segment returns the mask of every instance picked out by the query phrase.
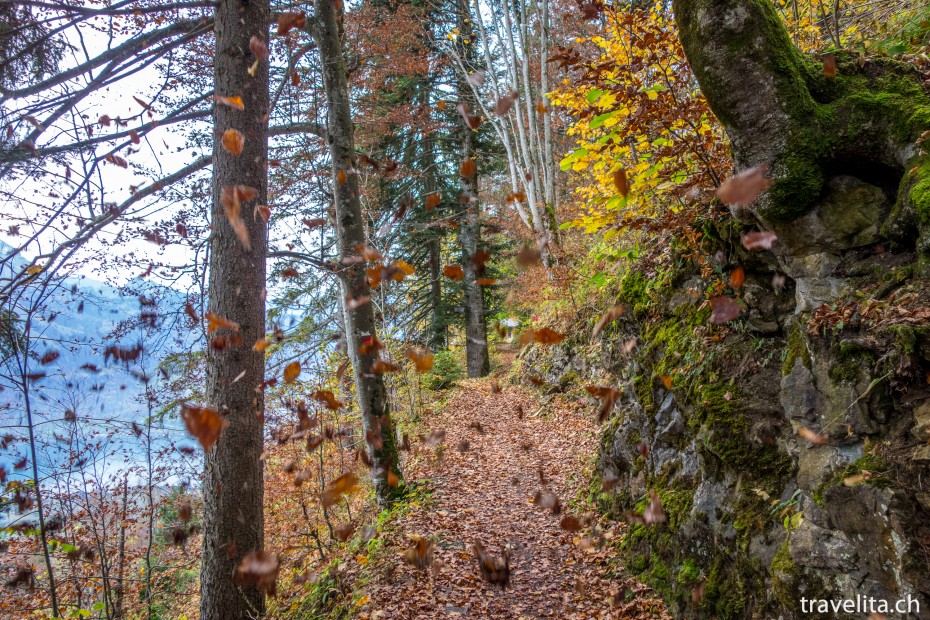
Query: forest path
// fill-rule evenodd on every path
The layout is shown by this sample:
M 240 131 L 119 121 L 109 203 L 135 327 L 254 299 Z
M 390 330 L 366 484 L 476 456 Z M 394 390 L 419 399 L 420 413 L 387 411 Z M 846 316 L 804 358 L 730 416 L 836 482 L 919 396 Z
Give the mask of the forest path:
M 435 413 L 423 414 L 424 433 L 440 429 L 447 431 L 440 456 L 420 442 L 405 462 L 407 479 L 425 482 L 432 491 L 429 500 L 413 507 L 383 533 L 387 560 L 374 562 L 366 592 L 371 599 L 360 616 L 375 619 L 493 618 L 497 619 L 668 618 L 664 606 L 653 591 L 627 577 L 608 562 L 616 557 L 610 543 L 622 532 L 615 524 L 600 534 L 601 540 L 590 546 L 593 520 L 575 534 L 560 527 L 561 518 L 571 515 L 583 521 L 594 514 L 576 500 L 584 495 L 598 436 L 590 409 L 558 398 L 540 409 L 537 395 L 523 387 L 507 385 L 498 393 L 491 389 L 495 379 L 466 380 Z M 510 585 L 506 590 L 482 579 L 472 545 L 479 540 L 492 555 L 501 556 L 505 548 L 510 550 Z M 415 535 L 436 541 L 433 564 L 425 571 L 399 560 Z M 558 515 L 532 501 L 539 490 L 549 490 L 561 500 L 562 510 Z

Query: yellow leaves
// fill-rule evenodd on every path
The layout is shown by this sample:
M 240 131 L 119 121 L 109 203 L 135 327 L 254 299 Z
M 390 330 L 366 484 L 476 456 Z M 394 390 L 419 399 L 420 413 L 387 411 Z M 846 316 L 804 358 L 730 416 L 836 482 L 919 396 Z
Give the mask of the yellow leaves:
M 41 266 L 37 265 L 31 265 L 26 269 L 26 273 L 29 275 L 36 275 L 42 272 L 43 268 Z
M 411 348 L 406 351 L 406 355 L 414 364 L 416 371 L 421 374 L 429 371 L 434 366 L 434 356 L 430 351 L 425 349 Z
M 235 156 L 239 156 L 243 151 L 245 139 L 243 135 L 238 131 L 234 129 L 227 129 L 222 136 L 222 145 L 228 152 Z

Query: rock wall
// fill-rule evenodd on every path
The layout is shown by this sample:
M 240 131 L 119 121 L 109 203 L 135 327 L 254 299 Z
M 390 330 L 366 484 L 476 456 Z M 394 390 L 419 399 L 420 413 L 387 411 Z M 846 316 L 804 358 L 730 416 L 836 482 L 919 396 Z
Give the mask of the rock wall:
M 687 266 L 658 275 L 629 272 L 618 285 L 617 300 L 629 310 L 592 344 L 585 328 L 558 347 L 529 350 L 524 357 L 523 372 L 562 387 L 606 384 L 623 392 L 604 428 L 596 476 L 590 490 L 602 510 L 618 519 L 629 511 L 643 512 L 651 490 L 658 494 L 668 518 L 663 524 L 633 524 L 616 550 L 627 569 L 657 588 L 680 618 L 816 618 L 801 612 L 800 598 L 855 599 L 859 594 L 893 601 L 910 596 L 920 601 L 921 614 L 901 617 L 930 617 L 930 288 L 922 275 L 924 261 L 908 251 L 883 248 L 879 232 L 891 205 L 885 190 L 851 177 L 835 177 L 817 210 L 777 231 L 780 240 L 773 252 L 747 252 L 737 243 L 721 243 L 717 265 L 724 273 L 741 264 L 748 275 L 742 289 L 723 291 L 740 299 L 742 315 L 725 326 L 710 325 L 706 296 L 721 280 L 720 273 L 703 278 Z M 635 337 L 639 345 L 627 355 L 623 345 Z M 738 240 L 735 228 L 719 236 Z

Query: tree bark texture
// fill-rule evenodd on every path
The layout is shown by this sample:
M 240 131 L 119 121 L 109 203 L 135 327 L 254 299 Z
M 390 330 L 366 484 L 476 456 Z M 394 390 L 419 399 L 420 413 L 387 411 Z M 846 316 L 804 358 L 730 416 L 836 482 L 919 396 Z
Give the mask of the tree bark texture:
M 338 247 L 341 259 L 359 256 L 359 248 L 366 243 L 360 199 L 355 145 L 345 61 L 341 37 L 340 18 L 332 0 L 316 0 L 316 13 L 309 29 L 319 49 L 325 90 L 329 109 L 328 120 L 328 140 L 332 162 Z M 367 303 L 355 308 L 344 307 L 348 354 L 353 367 L 363 429 L 367 438 L 380 437 L 373 442 L 369 439 L 369 448 L 373 462 L 372 479 L 379 506 L 389 506 L 396 496 L 395 489 L 388 482 L 388 470 L 400 477 L 399 463 L 383 376 L 372 372 L 372 365 L 379 357 L 377 350 L 365 354 L 359 349 L 377 337 L 373 303 Z M 365 263 L 343 261 L 339 272 L 344 294 L 357 298 L 372 294 L 365 273 Z
M 253 76 L 248 71 L 256 59 L 250 52 L 250 39 L 254 36 L 268 43 L 269 3 L 265 0 L 220 0 L 216 13 L 215 92 L 222 97 L 242 96 L 243 110 L 217 103 L 214 114 L 213 207 L 208 310 L 239 324 L 242 344 L 221 349 L 207 348 L 206 402 L 225 416 L 228 424 L 212 450 L 207 453 L 204 486 L 205 507 L 203 557 L 201 576 L 201 619 L 206 620 L 231 620 L 260 617 L 264 610 L 263 594 L 254 587 L 239 587 L 233 580 L 234 569 L 245 555 L 263 548 L 263 469 L 260 457 L 263 450 L 263 393 L 257 387 L 264 381 L 264 354 L 253 350 L 252 344 L 265 336 L 265 305 L 267 230 L 262 217 L 253 214 L 254 206 L 266 204 L 269 88 L 267 60 L 259 62 Z M 249 249 L 243 245 L 226 216 L 220 201 L 224 186 L 246 185 L 258 190 L 256 200 L 242 203 L 241 217 L 249 238 Z M 232 128 L 244 135 L 244 150 L 236 157 L 221 145 L 221 135 Z

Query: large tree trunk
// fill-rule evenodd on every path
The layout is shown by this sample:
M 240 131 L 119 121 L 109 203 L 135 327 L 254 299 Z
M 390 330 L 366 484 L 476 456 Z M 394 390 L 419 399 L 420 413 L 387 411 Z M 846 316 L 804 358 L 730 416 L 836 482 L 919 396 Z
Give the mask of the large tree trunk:
M 201 619 L 206 620 L 233 620 L 259 617 L 264 611 L 263 593 L 253 587 L 238 587 L 232 579 L 235 567 L 248 552 L 263 549 L 263 471 L 260 457 L 263 450 L 263 393 L 255 388 L 264 381 L 264 354 L 253 349 L 252 344 L 265 336 L 265 303 L 267 232 L 263 218 L 252 215 L 255 204 L 267 204 L 268 94 L 268 63 L 259 62 L 253 77 L 248 72 L 255 59 L 249 51 L 251 36 L 268 42 L 269 4 L 266 0 L 221 0 L 216 11 L 215 91 L 220 96 L 241 96 L 245 108 L 241 111 L 226 105 L 216 105 L 213 186 L 214 194 L 208 310 L 239 324 L 243 344 L 218 350 L 208 346 L 205 400 L 224 415 L 229 424 L 213 449 L 207 453 L 204 492 L 205 506 L 203 560 L 201 575 Z M 259 190 L 255 201 L 242 205 L 241 220 L 248 235 L 249 248 L 242 243 L 224 213 L 220 200 L 224 186 L 245 185 Z M 237 157 L 223 148 L 219 139 L 227 129 L 236 129 L 245 137 L 244 150 Z
M 310 26 L 311 34 L 319 47 L 325 91 L 329 108 L 328 123 L 328 138 L 333 168 L 333 178 L 338 246 L 341 259 L 359 256 L 358 248 L 366 243 L 359 193 L 356 156 L 346 68 L 341 37 L 340 18 L 331 0 L 315 0 L 316 14 Z M 348 354 L 353 366 L 363 429 L 369 438 L 381 437 L 368 442 L 373 462 L 372 478 L 379 506 L 390 506 L 395 496 L 394 488 L 388 483 L 388 469 L 400 476 L 399 464 L 383 377 L 372 372 L 372 365 L 379 355 L 377 350 L 363 355 L 359 348 L 365 341 L 376 337 L 374 306 L 368 303 L 355 308 L 344 307 Z M 343 260 L 340 275 L 344 294 L 357 299 L 371 294 L 363 263 Z
M 472 164 L 473 174 L 460 175 L 461 199 L 463 213 L 459 220 L 458 240 L 461 252 L 461 262 L 464 272 L 463 282 L 466 346 L 466 365 L 467 375 L 472 378 L 486 376 L 490 370 L 485 312 L 484 291 L 476 282 L 481 262 L 474 260 L 478 252 L 480 237 L 480 203 L 478 195 L 478 183 L 477 166 Z M 461 0 L 458 25 L 463 43 L 462 58 L 470 59 L 474 36 L 468 10 L 468 0 Z M 473 164 L 478 163 L 475 151 L 475 138 L 473 130 L 463 123 L 461 127 L 461 156 L 463 164 L 471 160 Z M 458 98 L 472 109 L 476 109 L 477 102 L 464 74 L 458 73 L 457 78 Z
M 920 227 L 921 248 L 930 250 L 930 193 L 919 189 L 930 175 L 930 164 L 913 143 L 930 127 L 930 102 L 913 66 L 886 59 L 860 59 L 852 53 L 836 53 L 836 77 L 829 76 L 821 60 L 807 57 L 794 47 L 773 5 L 767 0 L 674 0 L 674 12 L 687 58 L 711 107 L 728 132 L 738 169 L 765 164 L 774 182 L 751 211 L 735 211 L 744 221 L 755 221 L 778 232 L 786 255 L 802 255 L 813 229 L 795 224 L 802 218 L 822 218 L 817 206 L 834 199 L 851 182 L 876 187 L 891 197 L 888 211 L 880 218 L 884 234 L 899 242 L 912 242 Z M 830 229 L 830 222 L 817 222 L 814 228 Z

